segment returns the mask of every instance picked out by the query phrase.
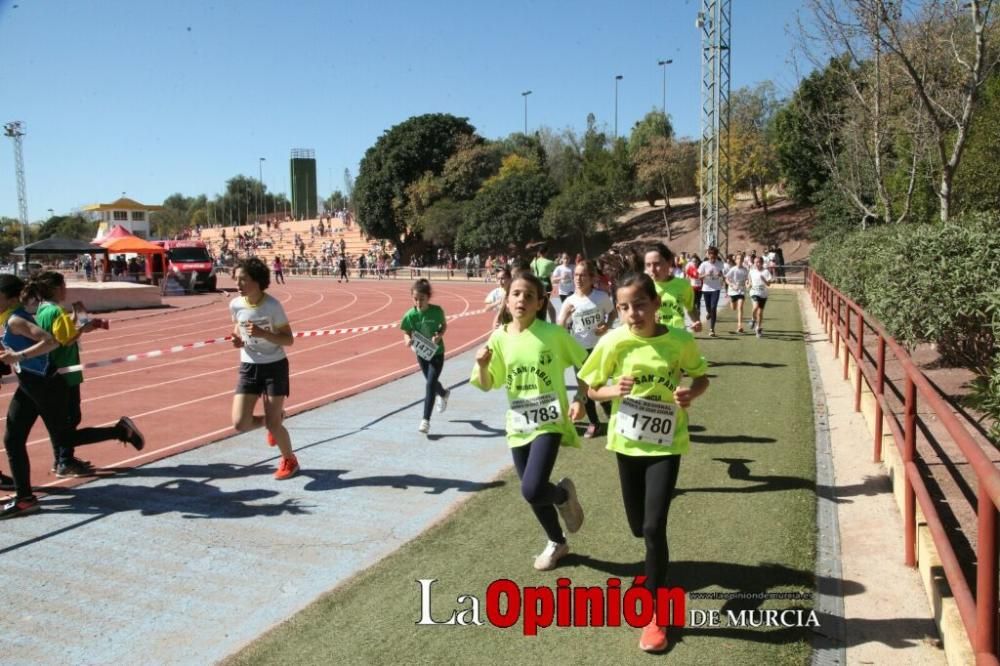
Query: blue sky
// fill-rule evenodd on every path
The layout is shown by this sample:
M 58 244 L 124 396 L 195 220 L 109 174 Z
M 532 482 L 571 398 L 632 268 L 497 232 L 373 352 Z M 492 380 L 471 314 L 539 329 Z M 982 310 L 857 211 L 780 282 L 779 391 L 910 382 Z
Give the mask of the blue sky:
M 695 24 L 699 0 L 620 0 L 616 2 L 533 0 L 324 1 L 230 0 L 0 0 L 0 122 L 25 122 L 24 153 L 30 221 L 45 219 L 49 208 L 61 215 L 88 203 L 112 201 L 123 193 L 144 203 L 159 203 L 172 193 L 216 195 L 236 173 L 257 177 L 259 157 L 264 157 L 263 178 L 270 191 L 287 191 L 288 156 L 292 148 L 315 149 L 320 193 L 342 188 L 345 167 L 355 175 L 364 153 L 386 129 L 414 115 L 439 111 L 467 117 L 483 137 L 499 138 L 524 128 L 522 91 L 528 90 L 528 125 L 581 130 L 590 111 L 611 131 L 614 119 L 614 76 L 619 73 L 619 132 L 623 133 L 662 100 L 662 71 L 656 60 L 674 59 L 667 71 L 667 108 L 679 135 L 699 135 L 700 33 Z M 733 0 L 732 88 L 770 79 L 785 93 L 794 88 L 788 31 L 801 4 L 792 0 Z M 17 217 L 13 153 L 9 138 L 0 145 L 0 216 Z

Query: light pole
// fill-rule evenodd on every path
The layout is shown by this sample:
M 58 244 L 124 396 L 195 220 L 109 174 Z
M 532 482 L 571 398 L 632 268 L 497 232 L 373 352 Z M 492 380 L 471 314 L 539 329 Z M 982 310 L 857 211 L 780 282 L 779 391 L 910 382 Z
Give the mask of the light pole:
M 521 93 L 524 100 L 524 133 L 526 136 L 528 132 L 527 109 L 527 98 L 532 92 L 530 89 Z
M 262 167 L 262 163 L 267 159 L 261 156 L 258 161 L 259 172 L 258 187 L 258 201 L 257 220 L 258 224 L 261 211 L 263 192 Z
M 615 87 L 614 110 L 614 136 L 616 140 L 618 136 L 618 82 L 623 79 L 623 75 L 615 75 Z
M 663 68 L 663 85 L 662 100 L 663 98 L 662 107 L 662 112 L 666 118 L 665 106 L 666 102 L 666 66 L 672 64 L 672 59 L 667 59 L 665 60 L 659 60 L 657 64 Z

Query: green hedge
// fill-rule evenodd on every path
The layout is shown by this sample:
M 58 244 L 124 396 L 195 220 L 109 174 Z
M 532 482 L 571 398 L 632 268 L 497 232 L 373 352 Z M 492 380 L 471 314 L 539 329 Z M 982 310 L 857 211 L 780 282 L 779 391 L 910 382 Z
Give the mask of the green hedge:
M 946 224 L 901 225 L 832 235 L 817 244 L 810 257 L 811 267 L 880 320 L 890 334 L 907 347 L 926 342 L 934 343 L 946 364 L 972 369 L 977 374 L 972 401 L 994 419 L 993 434 L 1000 437 L 1000 352 L 997 345 L 1000 335 L 1000 213 L 969 215 Z

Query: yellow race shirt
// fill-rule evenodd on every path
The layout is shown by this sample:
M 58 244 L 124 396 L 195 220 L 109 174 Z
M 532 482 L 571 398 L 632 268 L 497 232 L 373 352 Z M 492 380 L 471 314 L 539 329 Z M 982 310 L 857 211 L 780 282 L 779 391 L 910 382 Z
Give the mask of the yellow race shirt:
M 682 372 L 692 377 L 704 376 L 707 371 L 707 362 L 699 351 L 693 335 L 682 328 L 671 328 L 663 335 L 645 338 L 633 334 L 626 325 L 611 331 L 601 338 L 579 373 L 580 379 L 595 388 L 617 383 L 621 376 L 630 376 L 636 379 L 630 396 L 612 400 L 612 413 L 608 426 L 607 449 L 626 455 L 635 456 L 679 455 L 689 451 L 688 421 L 686 411 L 675 404 L 673 394 L 681 379 Z
M 681 329 L 685 328 L 685 312 L 691 312 L 694 308 L 694 290 L 690 283 L 687 279 L 677 277 L 664 281 L 654 281 L 657 294 L 661 300 L 661 305 L 658 311 L 659 321 L 668 326 Z
M 562 326 L 536 319 L 528 329 L 516 334 L 508 331 L 509 323 L 495 330 L 487 343 L 492 355 L 488 368 L 493 388 L 506 388 L 509 407 L 506 416 L 507 443 L 512 448 L 526 445 L 543 433 L 554 433 L 562 435 L 561 445 L 579 447 L 579 439 L 568 414 L 569 402 L 563 377 L 565 368 L 581 366 L 588 354 Z M 471 375 L 471 384 L 485 391 L 479 381 L 479 366 L 474 364 Z

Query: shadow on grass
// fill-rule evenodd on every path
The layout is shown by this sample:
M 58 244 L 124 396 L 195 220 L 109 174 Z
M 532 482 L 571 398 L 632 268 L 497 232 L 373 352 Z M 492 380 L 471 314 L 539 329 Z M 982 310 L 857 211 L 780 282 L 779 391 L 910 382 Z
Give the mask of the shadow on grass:
M 783 363 L 768 363 L 770 362 L 755 363 L 743 361 L 737 362 L 723 362 L 719 363 L 715 362 L 709 362 L 709 368 L 724 367 L 756 367 L 768 369 L 787 367 L 787 365 Z
M 712 435 L 692 434 L 690 438 L 691 443 L 712 444 L 751 443 L 757 444 L 772 443 L 778 441 L 770 437 L 760 437 L 748 435 Z
M 678 488 L 675 492 L 675 496 L 693 492 L 714 493 L 752 493 L 804 489 L 812 491 L 816 491 L 816 486 L 813 480 L 805 478 L 779 475 L 754 475 L 751 471 L 748 463 L 753 463 L 754 459 L 732 458 L 713 458 L 728 465 L 727 473 L 730 479 L 759 484 L 752 486 L 728 487 L 724 486 L 691 488 Z

